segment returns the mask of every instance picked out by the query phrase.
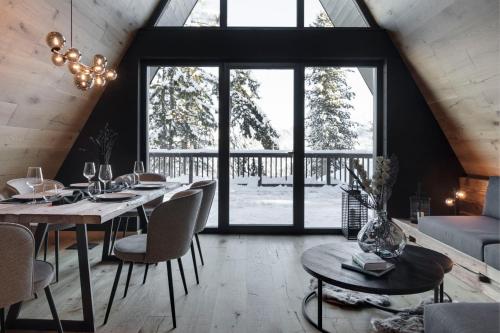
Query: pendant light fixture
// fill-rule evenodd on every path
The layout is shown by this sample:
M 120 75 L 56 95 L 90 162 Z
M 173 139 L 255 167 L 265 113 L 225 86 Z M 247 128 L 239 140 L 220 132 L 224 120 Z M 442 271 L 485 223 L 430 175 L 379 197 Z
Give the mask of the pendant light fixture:
M 94 55 L 92 65 L 88 66 L 80 62 L 81 58 L 81 54 L 79 50 L 73 47 L 72 43 L 73 35 L 73 0 L 70 0 L 71 7 L 70 18 L 71 25 L 70 28 L 70 47 L 65 53 L 63 51 L 66 41 L 63 35 L 58 32 L 49 32 L 46 38 L 47 45 L 51 48 L 52 56 L 52 62 L 57 66 L 62 66 L 67 63 L 69 71 L 74 75 L 74 82 L 78 89 L 83 90 L 89 90 L 94 84 L 100 87 L 104 86 L 109 81 L 115 80 L 117 78 L 117 74 L 115 70 L 106 68 L 107 64 L 107 58 L 99 54 Z

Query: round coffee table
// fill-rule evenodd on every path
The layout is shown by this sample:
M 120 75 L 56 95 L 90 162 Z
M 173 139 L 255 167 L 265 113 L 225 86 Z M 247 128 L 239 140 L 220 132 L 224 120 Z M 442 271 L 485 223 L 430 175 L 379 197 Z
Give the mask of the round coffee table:
M 374 294 L 397 295 L 408 295 L 434 290 L 434 301 L 438 303 L 441 293 L 441 301 L 444 293 L 442 282 L 445 273 L 451 271 L 453 263 L 448 257 L 428 249 L 411 245 L 406 246 L 403 253 L 400 257 L 386 260 L 397 265 L 394 269 L 381 277 L 375 277 L 342 268 L 340 263 L 352 261 L 352 255 L 361 250 L 347 248 L 341 242 L 316 246 L 305 251 L 302 255 L 301 261 L 303 267 L 307 272 L 318 280 L 318 291 L 309 293 L 303 300 L 302 308 L 305 318 L 320 331 L 325 332 L 322 327 L 322 282 L 350 290 Z M 318 311 L 317 322 L 313 321 L 307 313 L 307 304 L 316 295 L 318 299 Z

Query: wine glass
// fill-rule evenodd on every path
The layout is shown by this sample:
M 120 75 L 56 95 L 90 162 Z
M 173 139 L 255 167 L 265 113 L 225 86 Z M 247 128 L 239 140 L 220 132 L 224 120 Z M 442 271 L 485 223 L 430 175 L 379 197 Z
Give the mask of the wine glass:
M 85 162 L 83 173 L 84 177 L 87 178 L 87 182 L 90 183 L 91 179 L 95 176 L 96 172 L 96 170 L 94 162 Z
M 45 181 L 43 185 L 43 191 L 42 196 L 43 194 L 43 198 L 46 202 L 50 202 L 52 198 L 57 197 L 59 194 L 59 187 L 55 183 L 48 181 L 50 182 Z
M 101 185 L 99 181 L 90 181 L 88 187 L 88 192 L 89 196 L 93 199 L 95 199 L 95 197 L 101 193 Z
M 145 172 L 144 165 L 142 161 L 135 161 L 134 165 L 134 169 L 133 173 L 136 175 L 137 179 L 137 183 L 140 184 L 140 175 L 144 173 Z
M 32 189 L 33 193 L 33 201 L 30 203 L 34 204 L 36 203 L 35 196 L 36 191 L 36 187 L 42 184 L 43 184 L 43 177 L 42 168 L 40 167 L 28 167 L 28 170 L 26 180 L 26 184 Z
M 101 164 L 99 168 L 99 174 L 98 176 L 100 181 L 102 181 L 104 185 L 104 189 L 103 187 L 104 193 L 106 190 L 106 184 L 112 180 L 112 172 L 111 165 L 109 164 Z

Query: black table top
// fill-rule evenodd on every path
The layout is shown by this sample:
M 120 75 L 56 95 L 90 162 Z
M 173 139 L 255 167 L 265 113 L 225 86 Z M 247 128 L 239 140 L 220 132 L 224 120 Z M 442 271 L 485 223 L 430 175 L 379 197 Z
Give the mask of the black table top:
M 362 250 L 349 248 L 341 243 L 332 243 L 313 247 L 304 252 L 301 259 L 303 267 L 309 274 L 327 283 L 340 287 L 356 291 L 379 294 L 395 295 L 414 294 L 432 290 L 440 285 L 445 273 L 451 270 L 453 263 L 448 257 L 432 250 L 411 245 L 406 246 L 401 256 L 395 259 L 387 259 L 387 261 L 397 264 L 394 269 L 381 277 L 375 277 L 342 268 L 340 263 L 352 261 L 352 254 Z

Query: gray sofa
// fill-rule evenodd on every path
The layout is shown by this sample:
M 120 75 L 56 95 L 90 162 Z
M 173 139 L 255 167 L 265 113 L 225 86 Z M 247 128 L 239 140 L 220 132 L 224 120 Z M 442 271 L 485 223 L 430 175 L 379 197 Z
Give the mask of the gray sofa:
M 496 333 L 500 332 L 500 303 L 438 303 L 425 306 L 424 315 L 424 333 Z
M 418 228 L 421 232 L 430 236 L 460 251 L 484 262 L 492 267 L 500 270 L 500 177 L 490 177 L 484 205 L 483 215 L 479 216 L 429 216 L 422 218 L 419 222 Z

